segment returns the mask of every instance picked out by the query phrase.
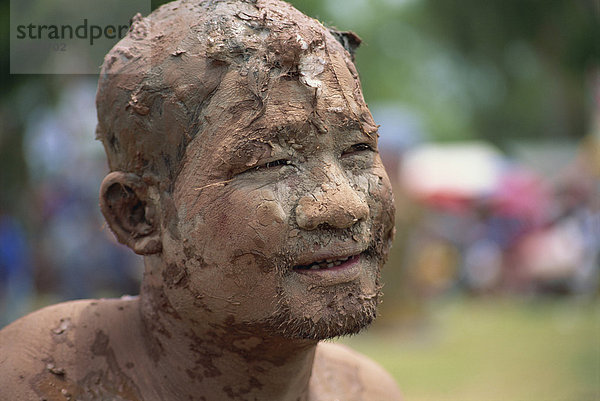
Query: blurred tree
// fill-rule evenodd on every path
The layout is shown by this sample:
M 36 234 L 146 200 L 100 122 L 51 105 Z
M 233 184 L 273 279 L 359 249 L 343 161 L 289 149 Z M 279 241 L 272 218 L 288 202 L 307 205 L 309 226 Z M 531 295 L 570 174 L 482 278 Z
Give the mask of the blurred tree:
M 496 90 L 481 94 L 481 87 L 464 82 L 464 87 L 474 106 L 472 121 L 474 128 L 480 136 L 499 142 L 507 138 L 580 138 L 588 132 L 589 118 L 589 81 L 600 60 L 600 2 L 593 0 L 559 1 L 513 0 L 489 1 L 467 0 L 422 0 L 421 5 L 425 12 L 420 22 L 421 29 L 439 41 L 443 47 L 461 54 L 465 67 L 488 82 L 495 82 Z M 488 99 L 481 99 L 482 95 L 488 95 Z
M 0 0 L 0 25 L 2 32 L 0 39 L 0 113 L 0 212 L 5 211 L 18 216 L 27 224 L 28 208 L 32 207 L 29 197 L 29 180 L 23 148 L 23 139 L 26 120 L 32 116 L 41 105 L 51 104 L 56 100 L 61 88 L 60 82 L 69 78 L 58 76 L 10 74 L 10 0 Z
M 17 79 L 9 74 L 10 59 L 9 44 L 9 29 L 10 25 L 9 0 L 1 0 L 0 5 L 0 17 L 2 32 L 0 43 L 0 83 L 2 90 L 0 94 L 0 186 L 0 212 L 4 209 L 12 209 L 15 195 L 20 192 L 20 183 L 26 178 L 22 175 L 25 170 L 22 148 L 21 124 L 11 116 L 7 106 L 13 94 L 13 89 L 16 85 Z

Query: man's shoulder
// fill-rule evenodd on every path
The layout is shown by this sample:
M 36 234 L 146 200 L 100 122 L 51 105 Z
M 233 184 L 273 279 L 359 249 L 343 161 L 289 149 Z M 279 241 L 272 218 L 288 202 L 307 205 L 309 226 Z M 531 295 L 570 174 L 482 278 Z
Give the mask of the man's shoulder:
M 80 300 L 51 305 L 33 312 L 13 322 L 0 330 L 0 365 L 4 366 L 8 356 L 16 356 L 26 354 L 35 354 L 44 351 L 47 347 L 52 347 L 57 338 L 63 334 L 69 334 L 74 325 L 73 322 L 77 320 L 82 310 L 95 301 L 89 300 Z
M 30 381 L 44 372 L 60 376 L 64 373 L 58 365 L 56 359 L 60 357 L 61 351 L 61 345 L 72 341 L 70 334 L 72 323 L 89 301 L 75 301 L 49 306 L 29 314 L 8 325 L 0 331 L 0 387 L 2 391 L 2 399 L 38 399 Z
M 68 391 L 66 377 L 78 368 L 78 361 L 87 359 L 91 344 L 94 339 L 92 335 L 97 328 L 92 317 L 97 306 L 104 308 L 109 301 L 95 300 L 81 300 L 57 304 L 36 311 L 8 325 L 0 331 L 0 399 L 37 399 L 42 395 L 60 395 Z M 101 325 L 101 319 L 98 319 L 97 325 Z
M 344 345 L 332 343 L 320 343 L 317 350 L 313 372 L 315 382 L 327 393 L 343 394 L 352 399 L 370 401 L 398 401 L 402 399 L 398 386 L 392 376 L 378 364 L 364 355 L 359 353 Z

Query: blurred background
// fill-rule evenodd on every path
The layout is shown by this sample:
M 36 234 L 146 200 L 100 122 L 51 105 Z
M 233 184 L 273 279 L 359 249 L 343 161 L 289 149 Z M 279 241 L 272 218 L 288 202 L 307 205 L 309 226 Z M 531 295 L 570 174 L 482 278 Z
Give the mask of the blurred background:
M 397 237 L 384 274 L 385 296 L 378 321 L 365 335 L 341 340 L 377 359 L 395 376 L 408 400 L 600 400 L 600 13 L 600 0 L 295 0 L 294 6 L 332 27 L 356 32 L 364 41 L 356 55 L 365 97 L 380 127 L 380 150 L 394 186 L 397 208 Z M 2 34 L 0 112 L 0 328 L 31 310 L 69 299 L 137 294 L 142 267 L 140 259 L 115 241 L 98 211 L 97 192 L 107 168 L 101 143 L 94 140 L 96 76 L 79 75 L 9 75 L 9 0 L 0 0 Z M 152 1 L 152 9 L 165 2 Z

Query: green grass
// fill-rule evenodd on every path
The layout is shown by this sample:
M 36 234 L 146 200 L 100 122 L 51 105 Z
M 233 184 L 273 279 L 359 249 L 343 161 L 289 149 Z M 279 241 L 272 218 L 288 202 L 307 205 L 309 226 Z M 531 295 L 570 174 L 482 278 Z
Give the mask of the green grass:
M 414 327 L 406 328 L 375 327 L 365 334 L 341 341 L 377 360 L 398 380 L 407 401 L 576 401 L 600 400 L 600 301 L 586 302 L 570 300 L 497 300 L 453 299 L 432 305 L 427 319 Z

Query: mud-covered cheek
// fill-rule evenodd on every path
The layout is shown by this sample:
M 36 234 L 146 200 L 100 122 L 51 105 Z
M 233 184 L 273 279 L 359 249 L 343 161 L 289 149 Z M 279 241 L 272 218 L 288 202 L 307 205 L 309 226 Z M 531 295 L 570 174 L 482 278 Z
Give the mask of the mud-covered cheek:
M 392 227 L 395 213 L 395 211 L 392 186 L 383 166 L 379 163 L 372 171 L 369 179 L 368 192 L 368 201 L 372 216 L 376 220 L 384 224 L 387 230 Z
M 213 209 L 206 218 L 205 227 L 210 233 L 207 237 L 213 251 L 219 253 L 223 262 L 223 257 L 230 263 L 248 253 L 263 254 L 268 257 L 270 252 L 277 248 L 277 244 L 283 243 L 287 234 L 287 216 L 284 210 L 271 191 L 235 191 L 217 200 Z
M 255 219 L 249 222 L 250 226 L 255 230 L 255 243 L 257 247 L 264 248 L 275 243 L 279 243 L 285 239 L 287 223 L 287 216 L 279 202 L 275 200 L 264 200 L 256 207 L 255 214 Z
M 261 227 L 267 230 L 276 227 L 283 225 L 286 219 L 286 215 L 283 209 L 278 201 L 274 200 L 265 200 L 260 203 L 256 208 L 256 223 Z
M 219 198 L 209 212 L 205 214 L 201 224 L 195 226 L 196 244 L 199 248 L 199 253 L 206 267 L 202 269 L 201 274 L 191 277 L 192 291 L 198 294 L 213 311 L 225 311 L 234 310 L 249 318 L 260 311 L 253 312 L 252 295 L 259 291 L 271 295 L 274 289 L 272 280 L 265 280 L 265 273 L 273 274 L 272 259 L 276 251 L 284 244 L 287 237 L 287 218 L 283 208 L 272 193 L 253 191 L 248 192 L 236 191 Z M 227 299 L 236 300 L 233 304 L 226 300 L 222 302 L 209 297 L 222 293 L 229 293 Z

